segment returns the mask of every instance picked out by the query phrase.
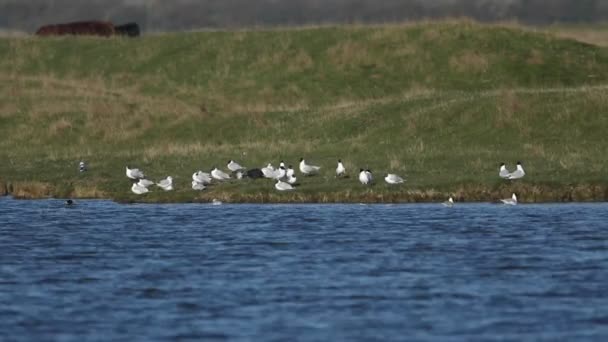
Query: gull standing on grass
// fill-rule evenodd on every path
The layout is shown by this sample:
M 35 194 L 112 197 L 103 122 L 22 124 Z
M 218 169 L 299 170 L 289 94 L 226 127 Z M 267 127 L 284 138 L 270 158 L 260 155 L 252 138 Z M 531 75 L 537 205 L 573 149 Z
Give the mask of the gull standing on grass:
M 336 170 L 336 177 L 340 177 L 345 175 L 346 174 L 346 170 L 341 160 L 342 159 L 338 159 L 338 162 Z
M 359 181 L 364 185 L 369 185 L 367 184 L 371 183 L 371 173 L 361 168 L 360 170 L 359 177 Z
M 79 166 L 79 172 L 83 172 L 87 171 L 87 167 L 84 161 L 80 161 Z
M 129 166 L 126 166 L 126 175 L 128 178 L 136 180 L 145 178 L 145 177 L 144 173 L 140 170 L 136 168 L 130 169 Z
M 499 177 L 505 179 L 507 179 L 508 178 L 510 173 L 506 168 L 505 163 L 501 163 L 500 165 L 499 172 Z
M 310 165 L 305 162 L 304 158 L 300 158 L 300 162 L 299 167 L 301 172 L 305 175 L 311 175 L 318 172 L 320 168 L 320 166 Z
M 230 160 L 227 165 L 227 167 L 231 172 L 235 172 L 240 171 L 246 169 L 233 160 Z
M 517 197 L 515 193 L 513 193 L 511 198 L 505 199 L 501 199 L 501 202 L 506 205 L 517 205 L 518 203 Z
M 395 174 L 386 174 L 388 175 L 384 178 L 387 184 L 400 184 L 404 182 L 404 179 L 401 177 Z
M 523 178 L 525 176 L 525 172 L 522 166 L 521 162 L 518 161 L 517 164 L 517 169 L 513 172 L 508 175 L 508 179 L 512 180 L 517 179 Z
M 230 175 L 220 170 L 216 167 L 211 171 L 211 175 L 214 179 L 219 180 L 221 181 L 230 179 Z
M 167 177 L 167 178 L 160 181 L 156 184 L 158 186 L 164 190 L 166 191 L 170 191 L 173 190 L 173 178 L 170 176 Z
M 132 192 L 139 195 L 146 193 L 150 191 L 146 188 L 148 187 L 143 186 L 138 183 L 133 183 L 131 189 Z
M 280 191 L 284 191 L 293 190 L 295 189 L 292 185 L 286 182 L 284 182 L 280 180 L 279 179 L 275 185 L 275 188 Z

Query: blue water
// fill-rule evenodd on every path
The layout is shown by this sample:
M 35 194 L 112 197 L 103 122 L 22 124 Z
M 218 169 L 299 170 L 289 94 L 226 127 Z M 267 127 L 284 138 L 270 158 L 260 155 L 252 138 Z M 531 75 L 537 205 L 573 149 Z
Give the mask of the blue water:
M 410 205 L 223 205 L 187 204 L 165 205 L 122 205 L 107 201 L 78 201 L 75 207 L 66 208 L 61 200 L 23 201 L 0 197 L 0 339 L 14 341 L 71 341 L 242 340 L 265 341 L 476 340 L 608 340 L 608 204 L 523 205 L 512 207 L 487 204 L 462 204 L 450 209 L 434 204 Z

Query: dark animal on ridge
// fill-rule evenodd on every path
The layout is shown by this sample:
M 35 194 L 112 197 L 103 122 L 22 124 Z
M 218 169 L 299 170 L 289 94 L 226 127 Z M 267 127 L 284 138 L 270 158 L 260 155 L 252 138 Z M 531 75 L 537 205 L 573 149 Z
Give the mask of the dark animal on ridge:
M 260 169 L 256 168 L 254 169 L 248 170 L 245 174 L 245 176 L 253 179 L 264 178 L 264 174 L 263 173 Z
M 80 22 L 76 22 L 43 26 L 36 31 L 36 35 L 41 36 L 68 35 L 85 35 L 109 37 L 115 34 L 115 30 L 113 24 L 109 22 L 99 21 L 84 21 Z
M 117 35 L 119 35 L 131 37 L 136 37 L 140 36 L 140 29 L 137 23 L 131 22 L 132 23 L 128 23 L 121 25 L 115 26 L 115 31 Z

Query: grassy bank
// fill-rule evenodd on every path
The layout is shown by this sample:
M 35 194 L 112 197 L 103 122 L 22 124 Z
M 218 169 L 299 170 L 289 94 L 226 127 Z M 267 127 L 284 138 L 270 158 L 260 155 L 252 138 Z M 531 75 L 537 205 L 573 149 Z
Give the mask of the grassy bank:
M 0 38 L 0 189 L 20 197 L 100 197 L 126 201 L 205 201 L 216 197 L 227 201 L 286 202 L 435 201 L 453 192 L 460 200 L 492 200 L 518 192 L 523 201 L 602 200 L 608 199 L 607 162 L 608 49 L 599 46 L 515 27 L 490 26 L 464 22 L 450 22 L 395 26 L 359 27 L 333 27 L 256 31 L 182 33 L 144 37 L 138 40 L 83 38 Z M 277 193 L 269 180 L 234 182 L 213 186 L 201 193 L 190 190 L 190 177 L 195 170 L 223 167 L 230 158 L 255 168 L 282 160 L 295 166 L 300 156 L 324 168 L 318 177 L 300 178 L 302 184 L 294 193 Z M 135 165 L 157 180 L 171 174 L 175 179 L 176 192 L 156 191 L 140 197 L 131 194 L 123 166 Z M 389 187 L 382 183 L 364 189 L 355 176 L 359 167 L 371 168 L 379 181 L 386 172 L 407 175 L 404 186 Z M 512 169 L 516 160 L 522 160 L 529 174 L 521 181 L 507 184 L 497 178 L 498 162 L 505 161 Z M 338 181 L 332 176 L 337 158 L 345 160 L 352 177 Z M 88 162 L 90 171 L 80 175 L 77 168 L 80 159 Z

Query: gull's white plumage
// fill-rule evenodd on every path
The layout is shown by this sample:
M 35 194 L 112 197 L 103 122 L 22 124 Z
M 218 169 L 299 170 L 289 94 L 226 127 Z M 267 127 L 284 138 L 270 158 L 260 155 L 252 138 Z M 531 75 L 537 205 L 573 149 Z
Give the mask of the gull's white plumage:
M 193 180 L 192 183 L 192 189 L 194 190 L 201 191 L 206 189 L 204 188 L 206 188 L 204 184 Z
M 401 177 L 395 174 L 387 174 L 387 175 L 385 178 L 386 183 L 391 184 L 399 184 L 404 182 L 404 179 Z
M 525 172 L 521 163 L 522 162 L 517 162 L 517 169 L 513 172 L 512 172 L 508 175 L 508 179 L 512 180 L 517 179 L 523 178 L 525 176 Z
M 139 195 L 149 192 L 148 188 L 137 183 L 133 183 L 131 189 L 132 192 Z
M 507 179 L 508 178 L 510 173 L 506 168 L 506 167 L 504 163 L 501 163 L 499 170 L 499 176 L 500 178 Z
M 230 160 L 227 165 L 227 168 L 232 172 L 240 171 L 241 170 L 246 169 L 239 164 L 233 160 Z
M 141 186 L 146 187 L 153 185 L 154 183 L 153 181 L 146 179 L 140 179 L 137 184 Z
M 345 175 L 346 171 L 346 170 L 341 160 L 339 158 L 336 170 L 336 176 L 339 177 Z
M 362 169 L 360 169 L 359 178 L 359 182 L 360 180 L 361 184 L 366 185 L 370 183 L 371 181 L 370 175 L 372 174 L 367 171 Z
M 454 202 L 452 196 L 450 196 L 448 200 L 444 202 L 443 201 L 443 205 L 447 207 L 451 207 L 454 206 Z
M 230 179 L 230 175 L 222 171 L 217 168 L 214 168 L 211 172 L 211 177 L 217 180 L 219 180 L 221 181 Z
M 267 166 L 262 168 L 261 170 L 265 178 L 274 178 L 274 168 L 270 162 Z
M 126 167 L 126 175 L 128 178 L 135 179 L 135 180 L 145 178 L 145 177 L 144 173 L 140 170 L 136 168 L 130 169 L 127 165 Z
M 283 191 L 294 190 L 294 187 L 290 184 L 286 182 L 280 180 L 279 179 L 275 185 L 275 188 L 280 191 Z
M 166 177 L 168 178 L 162 180 L 157 183 L 157 187 L 158 186 L 164 190 L 167 191 L 173 190 L 173 178 L 170 176 Z
M 199 171 L 193 173 L 192 177 L 193 181 L 204 184 L 209 184 L 212 182 L 212 178 L 210 174 L 208 173 L 203 172 L 199 170 Z
M 511 197 L 512 198 L 505 199 L 501 199 L 501 202 L 506 205 L 516 205 L 518 204 L 518 200 L 516 195 L 514 192 Z
M 311 165 L 307 164 L 305 160 L 302 158 L 301 157 L 299 167 L 301 172 L 305 175 L 308 175 L 316 173 L 320 170 L 320 166 Z

